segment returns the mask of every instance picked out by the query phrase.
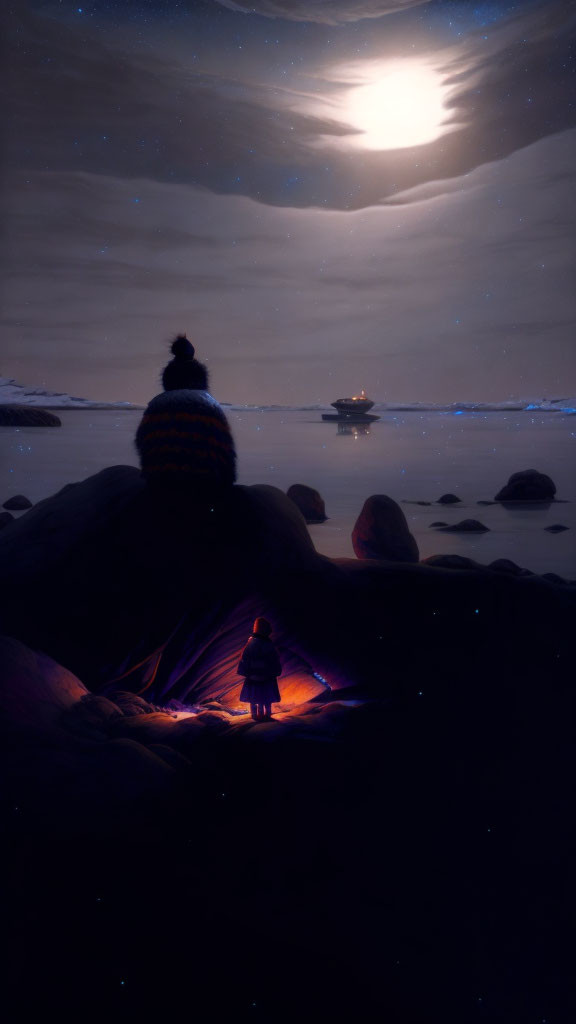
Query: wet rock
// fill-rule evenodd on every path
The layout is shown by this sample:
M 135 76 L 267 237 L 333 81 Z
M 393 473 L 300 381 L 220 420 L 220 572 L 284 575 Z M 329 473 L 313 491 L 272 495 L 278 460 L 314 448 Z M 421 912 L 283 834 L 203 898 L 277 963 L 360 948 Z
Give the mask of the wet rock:
M 358 559 L 376 559 L 400 562 L 419 562 L 419 553 L 416 541 L 410 532 L 403 512 L 398 504 L 389 497 L 382 495 L 373 495 L 366 501 L 353 529 L 352 538 L 353 548 Z
M 10 514 L 11 513 L 7 511 L 0 513 L 0 529 L 2 529 L 9 525 L 12 521 L 13 522 L 15 517 Z
M 556 492 L 556 487 L 551 477 L 532 469 L 513 474 L 509 479 L 507 485 L 496 494 L 495 501 L 548 501 L 553 500 Z
M 460 503 L 461 499 L 457 496 L 451 493 L 446 493 L 440 497 L 437 501 L 437 503 L 448 505 L 449 504 L 453 504 Z
M 544 528 L 547 532 L 554 533 L 559 533 L 564 532 L 570 529 L 569 527 L 562 524 L 553 524 Z
M 89 695 L 87 689 L 73 674 L 44 654 L 32 650 L 16 639 L 2 636 L 0 640 L 0 720 L 14 730 L 24 728 L 37 729 L 49 727 L 58 723 L 63 713 Z
M 442 527 L 442 532 L 454 532 L 477 533 L 489 532 L 489 528 L 477 520 L 473 519 L 466 519 L 456 524 Z
M 491 562 L 488 567 L 493 571 L 506 573 L 514 576 L 533 575 L 530 571 L 519 566 L 511 560 L 502 558 Z
M 47 426 L 56 427 L 61 426 L 61 419 L 53 413 L 39 408 L 16 404 L 2 403 L 0 406 L 0 426 Z
M 304 517 L 307 523 L 311 524 L 324 522 L 327 518 L 325 511 L 325 503 L 318 491 L 306 485 L 299 484 L 295 484 L 290 486 L 287 492 L 287 496 L 298 508 Z
M 439 568 L 449 569 L 470 570 L 477 570 L 482 567 L 474 560 L 466 557 L 454 554 L 441 554 L 431 556 L 423 560 L 422 564 Z
M 118 706 L 104 696 L 92 694 L 87 694 L 69 708 L 63 715 L 62 724 L 69 730 L 77 735 L 92 739 L 100 739 L 111 735 L 111 724 L 124 717 Z
M 139 695 L 125 691 L 113 691 L 106 695 L 121 711 L 124 716 L 129 717 L 136 715 L 155 713 L 158 709 Z
M 34 505 L 25 495 L 16 495 L 3 503 L 3 508 L 13 511 L 22 511 L 30 508 Z
M 444 527 L 448 525 L 448 524 L 443 521 L 436 521 L 430 524 L 430 528 Z

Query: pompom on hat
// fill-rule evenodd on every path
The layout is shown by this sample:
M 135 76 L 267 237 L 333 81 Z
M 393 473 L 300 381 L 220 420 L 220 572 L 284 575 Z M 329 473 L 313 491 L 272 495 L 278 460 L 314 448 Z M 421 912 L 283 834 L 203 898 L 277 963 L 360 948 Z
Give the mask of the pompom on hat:
M 169 391 L 185 389 L 198 390 L 207 390 L 209 384 L 207 371 L 205 366 L 195 359 L 195 349 L 184 333 L 177 336 L 170 347 L 174 357 L 166 366 L 162 374 L 162 383 L 164 391 Z

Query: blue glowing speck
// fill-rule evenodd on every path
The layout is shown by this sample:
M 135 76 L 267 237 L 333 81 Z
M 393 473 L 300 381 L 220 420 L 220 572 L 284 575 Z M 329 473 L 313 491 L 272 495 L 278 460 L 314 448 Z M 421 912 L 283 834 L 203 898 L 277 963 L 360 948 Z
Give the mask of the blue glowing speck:
M 463 410 L 459 410 L 454 412 L 454 415 L 463 415 L 464 413 L 464 411 Z

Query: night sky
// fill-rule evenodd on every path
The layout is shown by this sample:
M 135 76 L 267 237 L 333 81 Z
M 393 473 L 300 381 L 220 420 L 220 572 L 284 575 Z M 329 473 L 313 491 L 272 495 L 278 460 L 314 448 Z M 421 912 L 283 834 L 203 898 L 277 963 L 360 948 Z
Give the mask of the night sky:
M 159 390 L 158 376 L 171 335 L 185 330 L 212 373 L 212 391 L 222 402 L 323 404 L 364 387 L 375 401 L 484 401 L 576 395 L 574 324 L 575 5 L 563 0 L 464 2 L 444 0 L 213 0 L 109 3 L 96 0 L 80 6 L 67 2 L 14 3 L 8 12 L 2 61 L 10 112 L 3 146 L 4 286 L 1 376 L 97 399 L 144 402 Z

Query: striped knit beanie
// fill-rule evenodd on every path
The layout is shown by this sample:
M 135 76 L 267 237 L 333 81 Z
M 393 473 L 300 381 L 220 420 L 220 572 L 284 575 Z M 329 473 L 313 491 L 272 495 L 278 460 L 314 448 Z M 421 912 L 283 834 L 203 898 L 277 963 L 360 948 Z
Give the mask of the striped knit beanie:
M 162 376 L 164 391 L 149 403 L 137 431 L 136 440 L 143 475 L 149 482 L 160 486 L 209 490 L 233 485 L 236 477 L 235 464 L 236 456 L 233 438 L 226 418 L 219 404 L 208 392 L 208 377 L 205 367 L 194 358 L 194 348 L 185 336 L 179 336 L 172 345 L 173 358 L 164 369 Z

